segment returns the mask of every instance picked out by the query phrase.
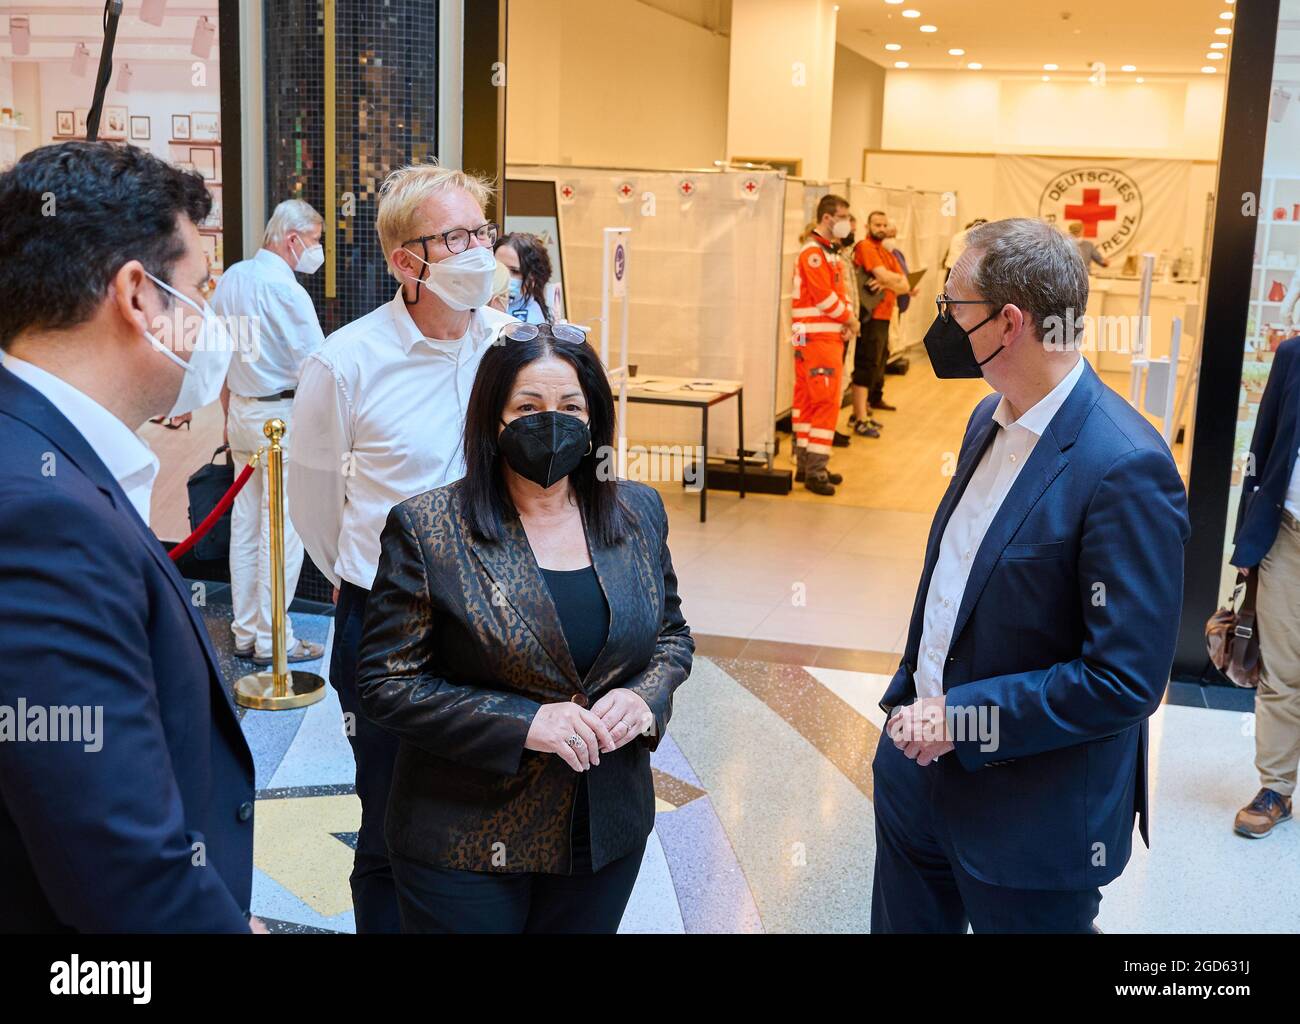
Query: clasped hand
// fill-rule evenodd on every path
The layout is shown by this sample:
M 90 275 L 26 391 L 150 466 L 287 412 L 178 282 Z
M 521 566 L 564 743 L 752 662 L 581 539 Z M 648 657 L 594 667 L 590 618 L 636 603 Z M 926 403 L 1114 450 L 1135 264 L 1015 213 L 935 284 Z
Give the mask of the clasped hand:
M 585 771 L 600 763 L 599 755 L 617 750 L 645 732 L 653 722 L 653 715 L 647 703 L 637 694 L 625 688 L 616 688 L 605 694 L 589 710 L 571 702 L 560 702 L 542 705 L 533 719 L 525 743 L 526 749 L 557 754 L 575 771 Z
M 927 766 L 941 755 L 955 749 L 955 745 L 951 738 L 946 715 L 946 698 L 942 696 L 921 697 L 910 705 L 900 708 L 887 722 L 886 731 L 897 748 L 920 766 Z

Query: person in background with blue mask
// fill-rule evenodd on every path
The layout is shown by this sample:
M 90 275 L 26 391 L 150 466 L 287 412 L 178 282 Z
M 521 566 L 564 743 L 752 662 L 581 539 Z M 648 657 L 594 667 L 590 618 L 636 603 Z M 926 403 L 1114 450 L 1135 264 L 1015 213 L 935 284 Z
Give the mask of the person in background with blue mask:
M 545 290 L 552 277 L 552 265 L 544 241 L 534 234 L 515 232 L 501 237 L 495 246 L 496 259 L 510 271 L 507 312 L 523 322 L 535 324 L 555 322 L 555 317 L 546 300 Z
M 498 230 L 483 212 L 491 193 L 488 182 L 456 169 L 421 163 L 393 171 L 381 186 L 376 226 L 386 262 L 399 287 L 388 302 L 330 335 L 304 363 L 293 405 L 296 439 L 287 479 L 288 508 L 308 554 L 336 588 L 335 633 L 329 675 L 349 724 L 348 735 L 356 762 L 356 791 L 363 808 L 351 881 L 357 933 L 396 933 L 399 929 L 398 906 L 384 833 L 385 812 L 398 741 L 360 714 L 355 687 L 356 659 L 361 627 L 380 554 L 380 535 L 390 509 L 405 499 L 461 478 L 465 465 L 461 446 L 466 410 L 478 365 L 511 317 L 489 306 L 497 264 L 492 249 Z
M 25 708 L 23 727 L 45 720 L 42 733 L 21 728 L 0 736 L 0 932 L 266 932 L 250 914 L 255 768 L 203 621 L 194 610 L 190 589 L 147 524 L 158 460 L 135 431 L 154 416 L 181 416 L 218 400 L 231 352 L 230 338 L 201 298 L 208 272 L 198 227 L 211 210 L 204 181 L 132 146 L 74 141 L 33 149 L 0 177 L 0 512 L 0 708 Z

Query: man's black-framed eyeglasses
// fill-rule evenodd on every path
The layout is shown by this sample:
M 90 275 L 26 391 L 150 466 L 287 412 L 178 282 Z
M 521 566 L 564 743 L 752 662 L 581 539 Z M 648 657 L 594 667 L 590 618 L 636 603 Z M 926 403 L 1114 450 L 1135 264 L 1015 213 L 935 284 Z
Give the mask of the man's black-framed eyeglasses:
M 441 241 L 452 255 L 468 250 L 471 235 L 487 246 L 496 243 L 499 229 L 495 222 L 487 222 L 476 228 L 457 228 L 441 233 L 422 236 L 402 242 L 403 246 L 419 243 L 427 247 L 427 243 Z
M 938 315 L 945 323 L 952 319 L 951 306 L 965 304 L 982 304 L 989 305 L 988 300 L 956 300 L 952 299 L 942 292 L 935 299 Z

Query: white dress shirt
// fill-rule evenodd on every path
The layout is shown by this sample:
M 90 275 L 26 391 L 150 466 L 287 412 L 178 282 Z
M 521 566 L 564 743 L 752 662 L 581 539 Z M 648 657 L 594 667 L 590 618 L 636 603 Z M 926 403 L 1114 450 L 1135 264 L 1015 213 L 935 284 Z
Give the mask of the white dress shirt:
M 141 438 L 108 410 L 62 379 L 30 363 L 10 355 L 4 355 L 3 365 L 9 371 L 39 392 L 56 407 L 80 434 L 117 482 L 145 524 L 149 524 L 152 489 L 159 469 L 159 459 Z
M 391 301 L 330 335 L 322 349 L 306 359 L 294 402 L 294 458 L 288 462 L 287 494 L 292 520 L 316 566 L 337 585 L 341 579 L 370 590 L 378 565 L 381 533 L 391 507 L 408 498 L 453 481 L 464 475 L 463 436 L 465 413 L 478 364 L 503 325 L 514 318 L 487 306 L 474 310 L 466 335 L 451 341 L 425 338 L 412 320 L 399 290 Z
M 914 680 L 918 698 L 943 694 L 943 671 L 969 575 L 984 536 L 1040 438 L 1085 371 L 1085 361 L 1081 356 L 1073 368 L 1046 396 L 1014 421 L 1007 398 L 1003 397 L 992 414 L 997 428 L 946 526 L 930 581 L 923 613 L 923 628 Z
M 1300 521 L 1300 451 L 1298 451 L 1284 501 L 1284 508 L 1294 517 Z
M 252 398 L 274 395 L 296 387 L 304 360 L 324 344 L 324 337 L 310 294 L 298 283 L 294 272 L 282 257 L 266 249 L 260 249 L 252 258 L 235 263 L 222 274 L 211 301 L 214 311 L 221 317 L 247 317 L 257 334 L 255 344 L 250 344 L 247 333 L 231 330 L 231 336 L 240 340 L 240 350 L 231 360 L 227 381 L 232 394 Z

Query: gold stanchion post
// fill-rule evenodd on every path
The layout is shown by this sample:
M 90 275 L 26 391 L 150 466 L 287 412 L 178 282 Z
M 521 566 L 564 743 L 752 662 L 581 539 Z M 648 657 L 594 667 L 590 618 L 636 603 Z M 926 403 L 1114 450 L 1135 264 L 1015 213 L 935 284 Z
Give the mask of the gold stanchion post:
M 264 431 L 270 442 L 265 470 L 270 519 L 271 575 L 273 659 L 269 670 L 250 674 L 238 679 L 234 689 L 235 700 L 240 706 L 262 710 L 284 710 L 312 705 L 325 696 L 325 681 L 321 676 L 308 672 L 288 669 L 286 642 L 287 597 L 285 593 L 284 552 L 283 452 L 280 442 L 286 430 L 285 421 L 275 418 L 265 422 Z

